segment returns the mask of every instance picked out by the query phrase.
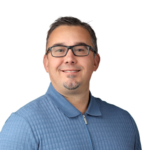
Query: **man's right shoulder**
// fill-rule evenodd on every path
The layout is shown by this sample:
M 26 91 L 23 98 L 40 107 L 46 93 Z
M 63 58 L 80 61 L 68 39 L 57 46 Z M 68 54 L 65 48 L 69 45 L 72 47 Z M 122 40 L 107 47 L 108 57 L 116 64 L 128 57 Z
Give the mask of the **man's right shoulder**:
M 45 95 L 44 95 L 28 103 L 15 112 L 11 114 L 9 118 L 6 121 L 0 133 L 0 150 L 12 150 L 16 149 L 23 150 L 31 149 L 36 149 L 38 148 L 38 144 L 40 140 L 38 132 L 39 130 L 37 129 L 41 129 L 42 131 L 42 127 L 41 126 L 46 119 L 47 116 L 49 116 L 49 112 L 46 110 L 49 108 L 53 107 L 53 106 L 50 100 L 47 99 Z
M 22 117 L 27 120 L 31 120 L 37 118 L 39 119 L 46 115 L 48 114 L 46 113 L 50 112 L 48 111 L 54 107 L 50 99 L 47 98 L 46 95 L 43 95 L 31 101 L 16 111 L 15 114 L 16 114 Z

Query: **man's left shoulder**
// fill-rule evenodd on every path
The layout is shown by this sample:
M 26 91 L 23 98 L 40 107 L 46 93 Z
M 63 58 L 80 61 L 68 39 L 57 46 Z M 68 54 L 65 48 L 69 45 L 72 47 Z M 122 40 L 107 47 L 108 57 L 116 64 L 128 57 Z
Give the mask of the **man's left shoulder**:
M 106 116 L 117 117 L 124 117 L 130 119 L 131 119 L 131 117 L 130 113 L 126 110 L 120 107 L 115 105 L 102 100 L 102 99 L 95 97 L 95 99 L 100 108 L 100 110 L 102 114 L 102 115 Z

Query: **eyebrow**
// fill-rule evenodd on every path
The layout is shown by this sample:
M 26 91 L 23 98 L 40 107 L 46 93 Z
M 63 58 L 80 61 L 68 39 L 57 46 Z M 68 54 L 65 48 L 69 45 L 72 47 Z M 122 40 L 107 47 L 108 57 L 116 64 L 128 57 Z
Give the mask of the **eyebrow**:
M 85 45 L 86 47 L 87 44 L 83 42 L 77 42 L 73 45 L 70 46 L 79 45 Z M 67 46 L 63 43 L 56 43 L 52 46 L 50 47 L 57 46 Z

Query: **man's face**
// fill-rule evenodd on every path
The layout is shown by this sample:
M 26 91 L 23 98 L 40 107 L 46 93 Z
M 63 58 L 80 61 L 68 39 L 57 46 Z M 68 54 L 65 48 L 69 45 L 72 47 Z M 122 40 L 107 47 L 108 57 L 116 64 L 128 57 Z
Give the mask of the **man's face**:
M 49 74 L 52 83 L 55 89 L 61 93 L 71 94 L 74 93 L 79 93 L 89 89 L 89 83 L 92 73 L 97 70 L 99 63 L 100 59 L 99 55 L 94 56 L 93 51 L 92 53 L 91 49 L 88 56 L 79 57 L 74 55 L 70 49 L 67 54 L 66 56 L 57 58 L 52 56 L 50 52 L 48 54 L 48 60 L 46 55 L 44 55 L 43 63 L 46 70 Z M 90 35 L 88 31 L 82 27 L 78 26 L 73 26 L 61 25 L 52 31 L 48 40 L 47 49 L 55 44 L 60 43 L 66 46 L 71 46 L 75 45 L 79 43 L 84 43 L 93 47 Z M 75 72 L 69 72 L 71 71 L 77 71 Z

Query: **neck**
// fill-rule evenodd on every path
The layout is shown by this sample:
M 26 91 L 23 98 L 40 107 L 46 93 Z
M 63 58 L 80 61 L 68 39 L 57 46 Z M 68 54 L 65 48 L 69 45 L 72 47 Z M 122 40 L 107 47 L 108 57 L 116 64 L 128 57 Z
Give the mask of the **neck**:
M 89 101 L 89 84 L 85 85 L 81 87 L 80 87 L 74 91 L 75 90 L 69 91 L 65 89 L 60 89 L 57 85 L 56 87 L 54 83 L 53 86 L 61 95 L 62 95 L 76 108 L 83 114 L 85 113 L 88 107 Z
M 75 107 L 83 114 L 85 113 L 88 107 L 89 101 L 89 89 L 85 90 L 84 92 L 77 94 L 77 93 L 74 95 L 62 95 Z

